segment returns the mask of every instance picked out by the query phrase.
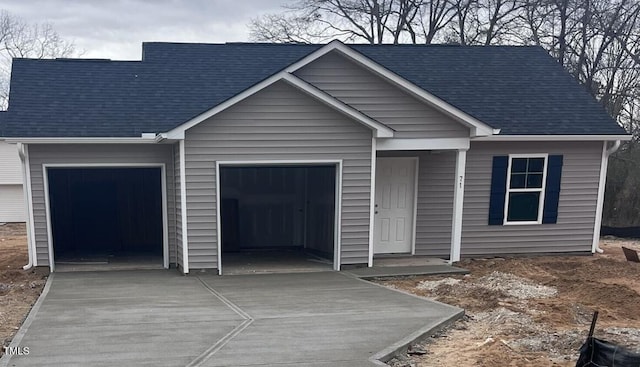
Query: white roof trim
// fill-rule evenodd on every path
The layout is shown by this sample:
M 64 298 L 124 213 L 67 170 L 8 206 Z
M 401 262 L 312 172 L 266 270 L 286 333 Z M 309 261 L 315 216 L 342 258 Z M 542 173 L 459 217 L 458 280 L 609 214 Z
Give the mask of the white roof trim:
M 495 133 L 494 128 L 480 121 L 468 114 L 444 101 L 396 74 L 342 43 L 341 41 L 334 40 L 295 63 L 285 69 L 286 72 L 292 73 L 308 64 L 332 51 L 337 51 L 352 60 L 397 86 L 431 106 L 471 128 L 471 137 L 480 136 L 489 136 Z
M 157 141 L 155 135 L 153 138 L 131 137 L 71 137 L 51 138 L 43 137 L 45 138 L 37 137 L 18 137 L 4 138 L 7 143 L 41 144 L 124 144 L 156 143 Z
M 631 135 L 493 135 L 495 136 L 479 137 L 473 138 L 472 141 L 606 141 L 627 140 L 631 140 L 633 136 Z
M 376 132 L 375 138 L 390 138 L 394 136 L 394 130 L 333 97 L 303 80 L 291 74 L 287 73 L 281 79 L 290 85 L 298 89 L 306 94 L 354 119 L 369 127 Z
M 393 137 L 394 130 L 367 116 L 299 78 L 285 71 L 281 71 L 223 102 L 162 135 L 169 139 L 184 139 L 185 131 L 194 126 L 204 121 L 279 81 L 283 81 L 326 105 L 361 123 L 374 131 L 376 137 Z
M 391 139 L 381 139 L 377 140 L 377 145 L 376 150 L 381 151 L 408 150 L 468 150 L 470 147 L 470 138 L 393 138 Z

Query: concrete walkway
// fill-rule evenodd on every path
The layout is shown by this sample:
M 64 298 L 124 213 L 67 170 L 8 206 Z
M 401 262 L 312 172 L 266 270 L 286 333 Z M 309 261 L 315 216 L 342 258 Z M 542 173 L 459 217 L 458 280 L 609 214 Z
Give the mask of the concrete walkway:
M 56 273 L 48 284 L 47 289 L 12 343 L 13 347 L 29 348 L 29 355 L 4 356 L 0 361 L 0 366 L 319 366 L 362 366 L 385 365 L 376 361 L 432 328 L 460 315 L 459 309 L 390 290 L 338 272 L 229 276 L 220 277 L 213 275 L 181 276 L 174 271 L 143 271 Z

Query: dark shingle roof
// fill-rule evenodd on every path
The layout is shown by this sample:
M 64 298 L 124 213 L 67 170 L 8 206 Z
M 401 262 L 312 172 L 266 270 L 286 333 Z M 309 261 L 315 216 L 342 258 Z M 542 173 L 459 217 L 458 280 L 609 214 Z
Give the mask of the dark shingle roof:
M 109 137 L 139 136 L 145 132 L 165 132 L 237 94 L 318 49 L 323 45 L 144 43 L 142 61 L 74 60 L 46 60 L 16 59 L 13 64 L 9 108 L 1 134 L 6 137 Z M 405 45 L 349 45 L 354 49 L 383 66 L 494 128 L 501 128 L 501 134 L 621 134 L 626 133 L 608 115 L 599 103 L 541 48 L 503 46 L 483 47 Z

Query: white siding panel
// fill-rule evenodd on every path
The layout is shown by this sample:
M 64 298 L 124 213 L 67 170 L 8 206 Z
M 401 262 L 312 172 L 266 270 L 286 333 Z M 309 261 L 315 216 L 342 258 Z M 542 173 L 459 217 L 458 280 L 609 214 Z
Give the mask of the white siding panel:
M 5 184 L 22 184 L 22 165 L 18 154 L 17 145 L 13 144 L 10 144 L 0 141 L 0 185 Z M 0 205 L 3 203 L 0 200 Z
M 442 138 L 469 137 L 469 129 L 458 122 L 411 96 L 378 76 L 340 55 L 336 53 L 329 53 L 299 70 L 294 74 L 321 89 L 338 99 L 397 131 L 394 137 L 401 138 Z
M 189 255 L 190 269 L 217 268 L 216 178 L 215 161 L 264 160 L 343 160 L 342 231 L 342 264 L 355 264 L 366 263 L 368 259 L 368 237 L 371 160 L 371 131 L 283 83 L 276 83 L 204 122 L 187 131 L 185 142 L 186 154 Z M 353 212 L 367 213 L 360 216 L 344 215 Z
M 507 254 L 544 253 L 561 252 L 590 252 L 595 218 L 596 204 L 602 146 L 602 142 L 472 142 L 467 158 L 462 241 L 462 256 L 487 256 Z M 553 224 L 510 226 L 488 225 L 488 217 L 492 162 L 493 156 L 513 154 L 536 153 L 562 154 L 564 158 L 563 164 L 557 223 Z
M 175 241 L 176 235 L 174 174 L 173 153 L 170 145 L 160 145 L 108 144 L 102 145 L 74 144 L 72 145 L 29 145 L 29 151 L 34 214 L 36 250 L 39 265 L 45 266 L 49 263 L 48 250 L 48 243 L 44 191 L 43 164 L 61 164 L 134 163 L 164 163 L 166 168 L 167 198 L 167 211 L 170 263 L 175 264 L 176 245 Z
M 12 185 L 0 184 L 0 223 L 13 222 L 26 222 L 26 206 L 24 198 L 23 189 L 22 185 Z

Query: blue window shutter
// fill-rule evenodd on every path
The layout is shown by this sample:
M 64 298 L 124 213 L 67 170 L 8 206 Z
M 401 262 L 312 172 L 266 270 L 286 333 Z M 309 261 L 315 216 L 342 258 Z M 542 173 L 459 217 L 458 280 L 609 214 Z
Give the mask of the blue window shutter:
M 557 223 L 558 209 L 558 205 L 560 192 L 563 161 L 563 155 L 550 155 L 548 158 L 546 183 L 543 216 L 542 223 Z
M 493 162 L 490 198 L 489 221 L 488 225 L 503 225 L 504 215 L 504 210 L 506 190 L 508 162 L 509 160 L 508 156 L 493 156 Z

